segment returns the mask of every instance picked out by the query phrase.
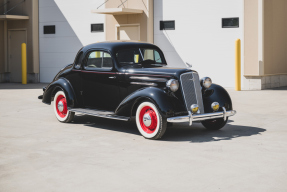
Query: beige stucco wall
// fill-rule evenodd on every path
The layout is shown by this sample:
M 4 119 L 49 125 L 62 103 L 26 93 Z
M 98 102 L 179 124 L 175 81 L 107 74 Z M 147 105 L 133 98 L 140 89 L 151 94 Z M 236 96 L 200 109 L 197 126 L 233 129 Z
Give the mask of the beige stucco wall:
M 265 75 L 283 74 L 287 74 L 287 0 L 265 0 L 264 11 L 264 58 L 265 62 L 264 63 L 264 67 Z
M 39 73 L 40 68 L 39 43 L 39 0 L 31 0 L 33 1 L 32 8 L 32 18 L 33 16 L 31 23 L 32 21 L 32 32 L 31 34 L 33 38 L 32 37 L 33 57 L 33 72 L 35 73 Z
M 244 3 L 244 56 L 244 75 L 248 76 L 253 75 L 259 75 L 258 46 L 258 0 L 245 0 Z
M 244 61 L 244 75 L 249 76 L 270 75 L 287 74 L 287 5 L 287 0 L 263 0 L 263 6 L 262 10 L 263 16 L 259 15 L 258 12 L 261 8 L 258 3 L 258 0 L 245 0 L 244 3 Z M 263 33 L 262 47 L 258 47 L 259 43 L 260 33 Z M 263 54 L 263 67 L 259 63 L 261 62 L 258 57 L 258 53 Z M 263 22 L 263 31 L 260 31 L 260 18 Z M 260 74 L 260 70 L 264 72 Z M 264 69 L 259 69 L 261 67 Z
M 3 32 L 4 25 L 4 21 L 0 21 L 0 73 L 4 73 L 5 69 L 4 58 L 4 30 Z
M 4 73 L 5 69 L 5 65 L 4 61 L 5 63 L 4 56 L 4 21 L 1 21 L 0 19 L 0 73 Z M 0 0 L 0 5 L 1 7 L 4 3 L 4 0 Z M 4 9 L 4 7 L 2 7 L 1 9 L 0 7 L 0 11 L 3 11 Z
M 6 20 L 7 24 L 7 31 L 13 29 L 26 29 L 27 33 L 27 73 L 39 73 L 39 39 L 38 24 L 39 26 L 38 17 L 38 0 L 28 0 L 21 4 L 11 11 L 6 14 L 9 15 L 24 15 L 29 16 L 29 20 Z M 8 47 L 6 47 L 4 41 L 7 41 L 4 36 L 4 21 L 0 19 L 0 73 L 9 72 L 9 69 L 6 69 L 5 64 L 6 66 L 5 59 L 5 49 L 8 50 Z M 7 7 L 7 11 L 20 1 L 15 0 L 11 0 Z M 3 5 L 4 0 L 0 0 L 0 5 Z
M 39 39 L 38 28 L 38 0 L 28 0 L 30 1 L 25 1 L 25 2 L 14 9 L 9 14 L 25 15 L 29 16 L 30 20 L 8 20 L 8 30 L 11 29 L 26 29 L 27 31 L 27 72 L 30 73 L 39 73 L 39 47 L 38 43 Z
M 140 40 L 143 41 L 147 41 L 153 43 L 153 0 L 131 0 L 133 1 L 128 1 L 124 3 L 125 8 L 127 8 L 140 9 L 144 11 L 142 14 L 138 14 L 118 15 L 106 15 L 106 21 L 105 23 L 106 25 L 105 29 L 106 33 L 106 40 L 115 40 L 116 38 L 116 25 L 127 24 L 140 24 Z M 120 1 L 116 0 L 110 0 L 105 4 L 105 8 L 117 8 L 121 3 Z

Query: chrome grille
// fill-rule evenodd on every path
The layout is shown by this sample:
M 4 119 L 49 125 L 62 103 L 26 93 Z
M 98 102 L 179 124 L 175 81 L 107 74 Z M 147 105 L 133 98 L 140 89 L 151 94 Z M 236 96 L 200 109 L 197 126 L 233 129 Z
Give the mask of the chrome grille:
M 203 101 L 202 100 L 201 88 L 198 74 L 195 72 L 191 72 L 189 73 L 185 73 L 180 76 L 182 91 L 184 96 L 186 107 L 188 111 L 191 111 L 190 106 L 193 104 L 197 104 L 199 107 L 200 113 L 204 113 Z

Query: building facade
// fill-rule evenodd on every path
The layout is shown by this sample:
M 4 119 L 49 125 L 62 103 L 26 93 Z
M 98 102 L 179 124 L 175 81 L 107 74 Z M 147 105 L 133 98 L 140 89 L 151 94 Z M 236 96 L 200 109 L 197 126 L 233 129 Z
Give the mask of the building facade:
M 89 44 L 101 41 L 105 41 L 106 37 L 104 32 L 91 32 L 91 24 L 105 23 L 105 19 L 104 15 L 98 15 L 91 12 L 92 8 L 99 6 L 99 4 L 104 3 L 104 1 L 100 0 L 93 1 L 89 0 L 39 0 L 39 19 L 40 65 L 40 82 L 50 82 L 60 69 L 73 62 L 77 52 L 82 47 Z M 52 28 L 55 30 L 50 31 L 48 30 Z
M 246 90 L 253 89 L 259 90 L 262 89 L 287 86 L 287 19 L 287 0 L 252 0 L 254 1 L 244 0 L 244 45 L 243 49 L 244 55 L 244 69 L 243 73 L 244 77 L 244 85 Z
M 38 4 L 38 0 L 27 0 L 23 1 L 15 0 L 0 0 L 0 68 L 0 82 L 21 82 L 21 73 L 22 69 L 21 64 L 21 44 L 26 42 L 27 46 L 27 64 L 28 82 L 39 82 L 39 37 Z
M 72 63 L 77 52 L 81 47 L 91 43 L 109 40 L 133 40 L 154 43 L 162 49 L 169 67 L 186 67 L 186 62 L 192 64 L 194 69 L 198 71 L 201 77 L 210 76 L 214 83 L 220 84 L 226 87 L 235 87 L 235 43 L 236 39 L 241 39 L 241 70 L 242 88 L 246 90 L 258 90 L 283 86 L 287 86 L 287 0 L 207 0 L 203 1 L 193 0 L 183 0 L 179 1 L 169 0 L 59 0 L 26 0 L 23 5 L 32 2 L 33 12 L 22 12 L 23 16 L 29 16 L 29 20 L 24 21 L 28 23 L 34 23 L 31 29 L 27 27 L 27 33 L 37 34 L 35 27 L 38 27 L 38 35 L 39 49 L 37 49 L 36 40 L 27 39 L 27 44 L 34 45 L 28 51 L 28 73 L 39 78 L 39 82 L 50 82 L 57 72 L 66 65 Z M 10 78 L 8 45 L 4 43 L 0 50 L 0 74 L 3 81 L 15 81 Z M 7 32 L 17 24 L 10 23 L 6 16 L 6 20 L 0 20 L 0 35 L 4 41 L 8 37 Z M 39 20 L 30 18 L 36 15 L 35 6 L 38 6 Z M 0 4 L 5 3 L 4 0 L 0 0 Z M 38 61 L 36 48 L 38 51 Z

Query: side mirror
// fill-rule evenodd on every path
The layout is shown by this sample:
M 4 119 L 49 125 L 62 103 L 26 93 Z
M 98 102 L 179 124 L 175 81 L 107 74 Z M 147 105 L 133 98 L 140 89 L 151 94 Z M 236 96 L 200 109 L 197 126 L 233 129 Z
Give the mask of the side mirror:
M 189 68 L 192 68 L 192 64 L 189 64 L 187 61 L 186 64 Z
M 81 64 L 79 63 L 77 64 L 76 64 L 74 68 L 76 69 L 80 69 L 81 68 Z

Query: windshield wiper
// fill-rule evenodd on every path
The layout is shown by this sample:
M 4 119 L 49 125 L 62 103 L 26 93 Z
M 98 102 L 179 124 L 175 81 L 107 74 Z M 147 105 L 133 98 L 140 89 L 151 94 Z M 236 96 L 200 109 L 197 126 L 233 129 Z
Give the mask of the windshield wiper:
M 139 47 L 139 51 L 141 55 L 142 59 L 143 61 L 144 59 L 144 58 L 140 48 Z

